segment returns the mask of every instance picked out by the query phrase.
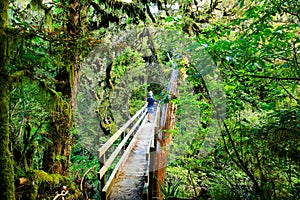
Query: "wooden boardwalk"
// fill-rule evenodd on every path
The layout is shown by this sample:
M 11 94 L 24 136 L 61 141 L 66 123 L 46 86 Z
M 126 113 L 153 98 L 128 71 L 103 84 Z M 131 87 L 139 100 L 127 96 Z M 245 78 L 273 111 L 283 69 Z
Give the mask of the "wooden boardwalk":
M 159 103 L 155 106 L 156 108 L 152 118 L 153 122 L 147 123 L 147 103 L 133 116 L 112 136 L 98 149 L 98 156 L 100 167 L 98 174 L 98 178 L 100 182 L 101 194 L 101 200 L 135 200 L 150 199 L 154 198 L 158 199 L 162 199 L 162 193 L 160 187 L 164 180 L 168 155 L 168 150 L 162 150 L 161 145 L 168 146 L 171 139 L 171 134 L 162 134 L 162 130 L 169 130 L 173 127 L 175 120 L 176 107 L 170 102 L 164 105 L 162 111 Z M 178 71 L 173 68 L 170 80 L 168 87 L 168 91 L 170 98 L 177 95 L 176 83 Z M 111 173 L 107 173 L 110 169 L 114 169 Z
M 155 124 L 154 122 L 150 123 L 145 119 L 136 135 L 133 137 L 137 137 L 131 141 L 134 141 L 133 147 L 125 164 L 119 171 L 120 174 L 112 188 L 109 196 L 108 197 L 109 200 L 139 200 L 143 199 L 143 192 L 144 186 L 147 180 L 147 174 L 149 148 L 151 140 L 154 134 L 154 130 Z M 152 117 L 155 119 L 155 116 Z

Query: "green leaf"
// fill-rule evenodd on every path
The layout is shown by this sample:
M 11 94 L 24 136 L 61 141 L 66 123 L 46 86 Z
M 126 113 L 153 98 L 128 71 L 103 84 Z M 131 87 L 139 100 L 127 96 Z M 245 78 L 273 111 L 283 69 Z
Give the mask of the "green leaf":
M 173 17 L 169 16 L 165 18 L 166 23 L 167 22 L 170 22 L 174 20 Z
M 242 8 L 244 5 L 244 0 L 242 0 L 238 3 L 240 4 L 240 8 Z

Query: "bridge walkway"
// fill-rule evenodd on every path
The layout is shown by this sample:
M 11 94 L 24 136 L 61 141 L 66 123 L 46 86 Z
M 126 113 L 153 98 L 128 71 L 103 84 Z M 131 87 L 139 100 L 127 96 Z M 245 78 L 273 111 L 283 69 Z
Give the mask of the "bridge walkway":
M 109 200 L 138 200 L 143 199 L 143 193 L 144 187 L 147 182 L 147 174 L 149 147 L 151 142 L 154 135 L 155 119 L 155 113 L 153 117 L 153 122 L 147 122 L 147 118 L 146 116 L 139 130 L 132 141 L 134 142 L 132 149 L 126 162 L 123 167 L 119 169 L 119 175 L 112 187 L 110 195 L 108 197 Z

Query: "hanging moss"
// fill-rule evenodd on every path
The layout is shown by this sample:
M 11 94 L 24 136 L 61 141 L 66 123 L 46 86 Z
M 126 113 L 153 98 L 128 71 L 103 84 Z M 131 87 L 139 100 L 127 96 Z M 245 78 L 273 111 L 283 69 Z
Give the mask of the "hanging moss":
M 9 75 L 7 69 L 8 59 L 8 55 L 9 47 L 7 43 L 8 39 L 5 33 L 5 31 L 8 25 L 8 10 L 9 0 L 2 0 L 0 3 L 0 65 L 0 189 L 1 199 L 11 200 L 15 200 L 14 189 L 15 191 L 14 182 L 14 176 L 13 161 L 11 153 L 9 149 L 10 140 L 9 135 L 10 137 L 9 122 L 8 118 L 9 106 L 8 91 L 10 86 Z
M 23 200 L 27 200 L 50 199 L 48 200 L 53 199 L 56 195 L 61 193 L 63 186 L 67 186 L 66 187 L 69 192 L 66 196 L 66 198 L 76 200 L 76 199 L 80 199 L 83 197 L 81 192 L 77 187 L 74 182 L 68 178 L 60 175 L 58 174 L 49 174 L 41 170 L 30 170 L 27 175 L 28 181 L 26 185 L 22 191 L 21 197 L 19 197 Z
M 45 28 L 49 29 L 51 31 L 55 30 L 54 29 L 53 22 L 53 18 L 51 12 L 47 12 L 47 14 L 45 11 Z

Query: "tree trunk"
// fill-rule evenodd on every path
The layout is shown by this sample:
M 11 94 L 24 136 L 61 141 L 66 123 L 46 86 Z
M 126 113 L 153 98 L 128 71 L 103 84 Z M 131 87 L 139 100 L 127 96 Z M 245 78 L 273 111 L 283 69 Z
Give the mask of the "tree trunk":
M 53 142 L 48 147 L 44 154 L 43 167 L 44 170 L 51 173 L 56 173 L 67 176 L 69 171 L 69 163 L 71 150 L 72 140 L 71 130 L 72 128 L 72 116 L 70 116 L 72 113 L 68 102 L 63 102 L 61 108 L 57 107 L 56 109 L 52 111 L 51 115 L 49 133 L 49 139 Z
M 171 77 L 169 84 L 170 88 L 167 89 L 170 95 L 170 100 L 168 104 L 163 106 L 165 107 L 162 112 L 166 112 L 165 114 L 163 113 L 162 114 L 163 117 L 160 120 L 160 125 L 162 125 L 161 129 L 161 133 L 157 137 L 158 142 L 156 151 L 155 166 L 156 169 L 154 173 L 155 173 L 156 179 L 154 183 L 153 191 L 155 199 L 163 200 L 162 188 L 160 187 L 165 187 L 164 184 L 168 159 L 170 145 L 172 138 L 172 134 L 168 131 L 173 129 L 175 124 L 175 117 L 177 109 L 176 105 L 171 101 L 174 97 L 178 96 L 177 83 L 177 75 L 178 71 L 173 69 Z
M 8 60 L 8 41 L 7 43 L 8 38 L 6 37 L 5 30 L 8 24 L 8 12 L 9 0 L 2 0 L 0 3 L 0 189 L 1 199 L 14 200 L 15 198 L 14 189 L 15 191 L 14 180 L 14 175 L 13 160 L 12 155 L 9 149 L 10 135 L 9 122 L 8 118 L 9 104 L 8 97 L 9 83 L 10 83 L 9 79 L 9 75 L 6 67 Z
M 68 39 L 67 48 L 64 53 L 64 59 L 65 67 L 61 68 L 57 73 L 56 80 L 57 80 L 56 91 L 62 94 L 63 101 L 59 100 L 56 107 L 52 112 L 50 124 L 49 137 L 53 143 L 46 151 L 44 157 L 43 166 L 44 170 L 53 173 L 58 173 L 64 175 L 68 175 L 70 160 L 71 148 L 73 140 L 72 138 L 73 116 L 74 110 L 75 112 L 79 66 L 79 54 L 77 48 L 77 43 L 78 36 L 80 11 L 79 0 L 69 1 L 68 12 L 68 20 L 67 27 Z

